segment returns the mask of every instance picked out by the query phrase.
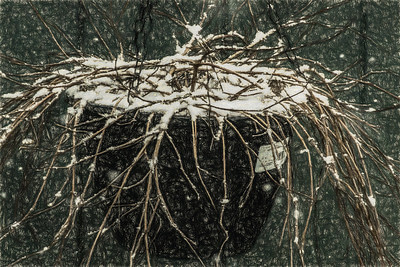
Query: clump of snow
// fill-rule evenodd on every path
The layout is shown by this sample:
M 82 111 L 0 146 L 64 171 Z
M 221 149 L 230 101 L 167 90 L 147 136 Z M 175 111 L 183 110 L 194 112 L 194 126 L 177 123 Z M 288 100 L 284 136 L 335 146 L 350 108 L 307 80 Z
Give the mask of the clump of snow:
M 15 229 L 19 227 L 20 226 L 20 222 L 15 222 L 11 225 L 11 229 Z
M 255 36 L 252 42 L 249 46 L 250 47 L 251 47 L 258 43 L 275 32 L 275 29 L 273 29 L 269 30 L 267 33 L 261 32 L 263 31 L 258 31 Z
M 71 60 L 74 59 L 81 62 L 82 65 L 96 69 L 103 69 L 119 67 L 133 65 L 135 64 L 132 62 L 126 62 L 122 60 L 113 61 L 105 60 L 95 57 L 87 57 L 89 58 L 85 58 L 82 62 L 81 58 L 71 58 Z
M 91 163 L 89 167 L 89 171 L 92 172 L 94 172 L 96 167 L 96 164 L 95 163 Z
M 70 161 L 69 167 L 75 165 L 77 161 L 76 157 L 77 156 L 73 154 L 72 156 L 71 154 L 71 163 Z
M 338 181 L 340 181 L 340 177 L 336 170 L 334 170 L 333 173 L 334 178 Z
M 38 251 L 39 254 L 43 254 L 45 252 L 49 250 L 49 247 L 45 246 L 47 247 L 43 247 L 40 251 Z
M 68 107 L 67 109 L 67 113 L 71 115 L 75 115 L 76 111 L 74 107 Z
M 29 145 L 34 144 L 34 140 L 33 140 L 29 138 L 26 138 L 22 140 L 22 144 L 25 145 Z
M 157 163 L 157 159 L 149 159 L 148 161 L 149 167 L 152 172 L 155 172 L 155 170 Z
M 254 40 L 253 38 L 253 43 L 257 43 L 266 37 L 266 34 L 264 32 L 258 31 L 256 34 Z
M 11 93 L 7 93 L 0 96 L 3 98 L 11 99 L 21 97 L 23 96 L 23 92 L 19 91 L 20 92 Z
M 376 62 L 376 58 L 375 57 L 371 57 L 368 59 L 368 63 L 375 63 Z
M 368 195 L 368 199 L 372 206 L 375 207 L 376 203 L 376 200 L 373 195 L 369 196 Z
M 293 214 L 294 218 L 295 219 L 297 219 L 295 220 L 299 219 L 299 214 L 300 216 L 299 210 L 296 209 L 294 212 L 294 216 Z
M 78 206 L 82 204 L 83 202 L 81 198 L 79 197 L 81 196 L 78 196 L 76 197 L 74 203 L 75 201 L 75 206 Z
M 186 25 L 186 27 L 189 31 L 190 32 L 191 32 L 193 36 L 198 37 L 199 35 L 199 33 L 202 29 L 203 28 L 199 25 Z
M 46 88 L 44 88 L 40 89 L 34 96 L 33 99 L 39 98 L 48 94 L 49 92 L 50 91 Z
M 231 201 L 230 200 L 225 198 L 221 200 L 221 204 L 227 204 Z
M 329 156 L 323 157 L 323 159 L 327 165 L 333 164 L 335 161 L 334 156 L 330 155 L 332 156 Z
M 309 153 L 309 150 L 307 149 L 303 149 L 299 151 L 299 154 Z

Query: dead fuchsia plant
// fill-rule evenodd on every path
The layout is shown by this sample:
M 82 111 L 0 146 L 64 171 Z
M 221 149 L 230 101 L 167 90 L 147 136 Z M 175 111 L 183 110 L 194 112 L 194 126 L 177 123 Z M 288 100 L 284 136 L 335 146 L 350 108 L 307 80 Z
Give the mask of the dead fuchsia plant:
M 2 72 L 1 78 L 15 83 L 19 91 L 2 95 L 0 140 L 1 164 L 5 165 L 14 153 L 31 153 L 35 159 L 42 158 L 42 166 L 32 176 L 37 187 L 31 199 L 30 206 L 22 217 L 2 228 L 0 238 L 3 242 L 36 216 L 47 219 L 46 214 L 63 206 L 68 209 L 53 236 L 41 249 L 16 259 L 11 265 L 22 263 L 27 259 L 58 249 L 58 262 L 62 257 L 62 248 L 79 225 L 75 222 L 80 209 L 99 209 L 104 211 L 101 220 L 95 221 L 98 229 L 84 234 L 91 242 L 82 264 L 89 265 L 97 247 L 107 233 L 112 232 L 129 251 L 129 265 L 139 264 L 143 259 L 150 266 L 152 254 L 164 256 L 194 257 L 205 266 L 204 258 L 215 257 L 217 266 L 222 257 L 251 247 L 267 216 L 278 187 L 286 191 L 287 200 L 286 220 L 282 223 L 282 235 L 289 234 L 292 251 L 296 251 L 300 262 L 305 266 L 304 252 L 310 220 L 316 200 L 327 186 L 333 187 L 340 212 L 361 266 L 367 264 L 366 255 L 386 266 L 396 259 L 387 252 L 382 227 L 383 222 L 378 212 L 370 168 L 378 169 L 387 184 L 398 189 L 397 162 L 384 154 L 365 128 L 374 127 L 357 116 L 354 107 L 336 97 L 335 89 L 351 90 L 361 84 L 398 98 L 378 85 L 350 75 L 345 71 L 335 71 L 319 62 L 296 56 L 297 68 L 282 67 L 292 65 L 287 46 L 282 38 L 275 46 L 268 45 L 270 38 L 278 33 L 275 27 L 266 32 L 258 31 L 249 43 L 239 32 L 202 36 L 202 26 L 207 17 L 205 13 L 197 24 L 189 24 L 185 19 L 173 21 L 190 33 L 191 38 L 182 46 L 177 45 L 176 54 L 159 59 L 126 61 L 122 47 L 118 57 L 108 60 L 93 56 L 71 56 L 60 46 L 65 59 L 49 66 L 44 70 L 24 74 L 31 80 L 21 82 Z M 309 193 L 304 194 L 294 187 L 292 163 L 297 157 L 307 157 Z M 244 222 L 235 221 L 235 216 L 243 220 L 254 206 L 262 216 L 247 226 L 254 229 L 239 228 Z M 300 17 L 279 26 L 288 29 L 309 23 L 307 17 Z M 300 156 L 289 152 L 292 140 L 296 140 L 304 147 Z M 300 219 L 298 209 L 299 197 L 308 207 L 308 214 Z M 256 232 L 247 245 L 241 244 L 241 231 L 247 235 L 252 231 Z M 54 106 L 61 115 L 62 121 L 53 120 Z M 51 128 L 59 134 L 53 135 L 46 130 Z M 292 265 L 296 253 L 290 252 Z M 197 213 L 201 214 L 205 221 L 199 221 Z M 213 156 L 220 160 L 208 162 Z M 42 17 L 45 26 L 53 33 Z

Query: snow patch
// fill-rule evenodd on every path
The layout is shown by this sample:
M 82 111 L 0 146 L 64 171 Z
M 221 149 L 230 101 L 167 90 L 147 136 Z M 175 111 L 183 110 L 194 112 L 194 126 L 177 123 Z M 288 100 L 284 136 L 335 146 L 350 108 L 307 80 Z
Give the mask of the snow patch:
M 376 200 L 373 195 L 369 196 L 368 195 L 368 199 L 371 205 L 374 207 L 376 206 Z
M 299 154 L 309 153 L 309 149 L 303 149 L 299 151 Z
M 334 156 L 330 155 L 332 156 L 329 156 L 323 157 L 323 159 L 327 165 L 333 164 L 335 161 Z
M 221 204 L 227 204 L 231 201 L 230 200 L 225 198 L 221 200 Z
M 15 229 L 19 227 L 20 226 L 20 222 L 14 222 L 10 227 L 12 228 L 10 229 Z
M 33 99 L 39 98 L 43 96 L 45 96 L 49 94 L 49 89 L 45 88 L 43 88 L 39 90 L 33 97 Z
M 300 215 L 299 211 L 296 209 L 294 212 L 294 216 L 293 214 L 294 218 L 295 219 L 297 219 L 295 220 L 299 219 L 299 215 Z
M 203 28 L 199 25 L 186 25 L 185 27 L 191 32 L 193 36 L 198 37 L 199 35 L 199 33 L 202 29 Z
M 35 143 L 34 140 L 30 139 L 31 138 L 26 138 L 22 140 L 22 144 L 25 145 L 30 145 Z
M 19 91 L 20 92 L 11 93 L 7 93 L 0 96 L 3 98 L 11 99 L 14 98 L 18 98 L 23 96 L 23 92 Z

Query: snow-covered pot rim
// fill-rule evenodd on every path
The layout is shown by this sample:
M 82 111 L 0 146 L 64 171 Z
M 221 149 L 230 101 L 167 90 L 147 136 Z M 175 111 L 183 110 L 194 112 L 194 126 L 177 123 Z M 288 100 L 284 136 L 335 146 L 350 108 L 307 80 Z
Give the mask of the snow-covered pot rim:
M 210 67 L 207 62 L 196 62 L 197 57 L 176 56 L 171 59 L 163 59 L 157 62 L 141 63 L 150 69 L 143 69 L 137 74 L 137 66 L 132 67 L 133 63 L 117 62 L 111 68 L 108 61 L 103 61 L 97 58 L 90 58 L 80 59 L 81 67 L 77 67 L 71 72 L 60 70 L 61 74 L 73 80 L 68 84 L 74 84 L 68 88 L 67 92 L 72 98 L 79 99 L 83 105 L 89 103 L 129 110 L 141 109 L 147 112 L 161 112 L 166 114 L 166 118 L 185 110 L 194 120 L 198 116 L 206 116 L 211 112 L 220 117 L 268 113 L 284 116 L 289 116 L 291 107 L 307 102 L 311 96 L 319 99 L 323 104 L 328 105 L 328 99 L 318 88 L 314 87 L 306 80 L 289 69 L 260 67 L 257 61 L 253 62 L 215 63 Z M 193 72 L 195 62 L 203 67 L 196 67 L 197 77 L 192 77 L 188 80 L 182 81 L 175 77 L 182 73 Z M 36 94 L 43 95 L 49 89 L 44 88 Z M 307 70 L 308 66 L 303 66 L 303 70 Z M 86 79 L 80 79 L 82 75 Z M 122 83 L 116 80 L 122 79 Z M 197 80 L 188 83 L 192 79 Z

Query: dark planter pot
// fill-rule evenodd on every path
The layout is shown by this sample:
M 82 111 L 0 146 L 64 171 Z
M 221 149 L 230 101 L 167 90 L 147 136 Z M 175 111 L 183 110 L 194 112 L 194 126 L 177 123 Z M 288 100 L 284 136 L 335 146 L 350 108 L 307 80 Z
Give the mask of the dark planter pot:
M 228 202 L 224 198 L 223 173 L 223 146 L 221 138 L 217 141 L 213 136 L 218 132 L 219 124 L 215 119 L 203 118 L 197 120 L 197 139 L 198 161 L 201 176 L 214 203 L 213 207 L 199 177 L 193 153 L 192 124 L 190 117 L 175 116 L 169 123 L 168 132 L 173 141 L 175 148 L 166 136 L 163 140 L 158 159 L 158 170 L 160 186 L 169 210 L 176 224 L 183 233 L 195 243 L 193 247 L 200 257 L 210 257 L 218 253 L 223 243 L 223 256 L 247 252 L 254 244 L 267 218 L 273 204 L 279 181 L 278 171 L 274 169 L 267 171 L 256 172 L 246 200 L 246 195 L 252 175 L 248 153 L 243 142 L 233 127 L 225 123 L 223 128 L 224 132 Z M 130 250 L 138 230 L 143 208 L 134 204 L 141 202 L 146 193 L 147 181 L 123 191 L 117 206 L 112 211 L 109 225 L 117 220 L 112 229 L 114 236 L 122 246 Z M 151 252 L 159 256 L 171 258 L 194 258 L 192 250 L 177 231 L 170 223 L 163 210 L 159 207 L 153 220 L 149 234 L 151 238 Z M 99 156 L 94 178 L 94 183 L 98 191 L 108 184 L 113 173 L 119 173 L 131 164 L 138 151 L 144 146 L 142 142 L 126 148 L 109 152 Z M 114 124 L 106 130 L 102 146 L 104 148 L 121 144 L 144 133 L 149 115 L 132 112 L 132 117 L 128 116 Z M 250 153 L 253 166 L 260 168 L 257 157 L 260 147 L 270 143 L 267 133 L 251 119 L 242 117 L 229 119 L 241 134 L 243 138 L 254 152 Z M 148 160 L 143 157 L 133 169 L 130 175 L 127 186 L 139 183 L 150 171 Z M 280 136 L 290 136 L 290 128 L 284 119 L 276 117 L 270 120 L 272 130 Z M 104 110 L 98 107 L 87 107 L 81 120 L 92 120 L 100 117 Z M 110 187 L 108 191 L 104 210 L 107 210 L 117 189 Z M 176 148 L 179 152 L 185 172 L 190 179 L 200 195 L 199 199 L 181 168 Z M 88 141 L 85 153 L 95 153 L 98 141 Z M 104 121 L 87 125 L 86 130 L 94 131 L 104 126 Z M 153 206 L 155 205 L 157 196 L 154 188 L 151 194 Z M 153 120 L 152 126 L 156 125 L 161 117 L 156 115 Z M 151 157 L 155 141 L 147 148 Z M 222 206 L 225 206 L 222 218 L 223 228 L 220 223 Z M 224 229 L 229 233 L 226 243 L 226 233 Z

